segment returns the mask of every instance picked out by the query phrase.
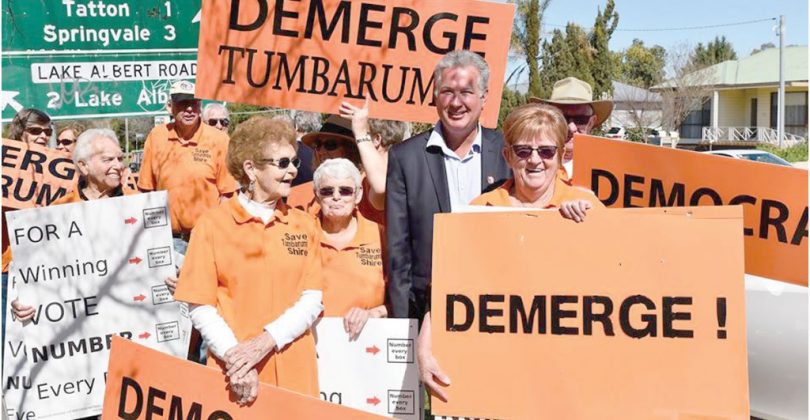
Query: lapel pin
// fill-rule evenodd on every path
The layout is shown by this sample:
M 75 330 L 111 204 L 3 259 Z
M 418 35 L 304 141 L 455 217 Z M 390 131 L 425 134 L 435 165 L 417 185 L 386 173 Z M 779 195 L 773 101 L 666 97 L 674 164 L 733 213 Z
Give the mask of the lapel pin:
M 493 176 L 487 176 L 487 183 L 490 184 L 494 183 L 494 181 L 495 181 Z

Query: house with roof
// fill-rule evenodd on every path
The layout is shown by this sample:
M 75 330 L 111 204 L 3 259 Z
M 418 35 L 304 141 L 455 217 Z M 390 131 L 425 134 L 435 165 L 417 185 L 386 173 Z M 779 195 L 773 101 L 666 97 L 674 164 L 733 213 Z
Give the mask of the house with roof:
M 701 109 L 693 110 L 681 124 L 680 129 L 681 144 L 688 143 L 725 145 L 754 145 L 761 142 L 778 143 L 777 132 L 777 112 L 779 81 L 779 48 L 770 48 L 741 59 L 722 62 L 701 70 L 703 77 L 692 78 L 706 88 L 709 98 Z M 785 141 L 788 145 L 807 141 L 808 131 L 808 49 L 806 45 L 785 47 Z M 651 90 L 660 91 L 673 88 L 673 81 L 668 81 L 656 86 Z

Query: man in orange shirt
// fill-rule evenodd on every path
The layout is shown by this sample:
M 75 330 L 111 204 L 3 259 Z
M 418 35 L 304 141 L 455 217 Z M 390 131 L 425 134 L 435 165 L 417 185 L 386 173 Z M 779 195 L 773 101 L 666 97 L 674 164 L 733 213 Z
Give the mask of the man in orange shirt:
M 170 110 L 175 122 L 154 127 L 148 136 L 144 146 L 143 160 L 137 187 L 142 191 L 166 190 L 168 195 L 173 234 L 175 238 L 175 250 L 184 255 L 191 231 L 200 215 L 206 210 L 217 205 L 222 197 L 229 197 L 239 186 L 226 169 L 225 160 L 229 139 L 227 135 L 221 131 L 202 123 L 200 115 L 200 100 L 194 97 L 194 83 L 178 80 L 170 89 Z

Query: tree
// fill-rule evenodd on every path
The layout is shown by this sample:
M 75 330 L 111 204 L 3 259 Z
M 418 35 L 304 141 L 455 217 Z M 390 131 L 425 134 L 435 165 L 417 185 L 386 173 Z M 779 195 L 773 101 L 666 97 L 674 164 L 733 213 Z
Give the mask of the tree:
M 619 72 L 618 79 L 627 84 L 647 89 L 660 83 L 664 77 L 664 69 L 666 61 L 666 51 L 663 47 L 656 45 L 647 49 L 642 40 L 634 39 L 631 45 L 621 55 L 621 61 L 619 65 Z
M 694 51 L 693 59 L 695 65 L 702 67 L 710 66 L 724 61 L 737 59 L 737 55 L 733 48 L 732 44 L 726 40 L 725 36 L 720 37 L 716 37 L 704 47 L 702 43 L 698 44 Z
M 760 47 L 755 49 L 751 51 L 750 55 L 752 55 L 765 50 L 767 49 L 774 48 L 776 47 L 774 43 L 770 42 L 766 43 L 764 43 L 760 45 Z
M 667 72 L 670 78 L 658 87 L 662 101 L 662 123 L 667 130 L 677 130 L 685 119 L 692 111 L 700 110 L 709 97 L 712 91 L 711 85 L 714 81 L 714 75 L 710 70 L 699 64 L 695 57 L 695 50 L 690 49 L 686 44 L 670 49 L 667 53 Z
M 578 24 L 568 23 L 564 33 L 558 29 L 554 30 L 550 41 L 544 41 L 542 58 L 543 70 L 541 77 L 542 90 L 539 97 L 549 98 L 554 82 L 567 77 L 576 77 L 592 85 L 594 81 L 591 69 L 594 52 L 589 41 L 588 35 Z
M 608 96 L 612 93 L 613 89 L 612 84 L 615 73 L 615 69 L 613 65 L 612 54 L 609 48 L 609 41 L 618 24 L 619 18 L 618 12 L 615 11 L 615 4 L 614 0 L 608 0 L 604 12 L 599 8 L 592 31 L 589 35 L 591 48 L 594 52 L 591 66 L 593 94 L 596 98 Z
M 527 67 L 529 71 L 529 83 L 528 94 L 532 96 L 539 96 L 541 92 L 541 86 L 540 73 L 538 64 L 541 42 L 541 32 L 543 16 L 551 0 L 514 0 L 516 7 L 516 11 L 515 22 L 512 34 L 512 43 L 513 49 L 524 54 Z

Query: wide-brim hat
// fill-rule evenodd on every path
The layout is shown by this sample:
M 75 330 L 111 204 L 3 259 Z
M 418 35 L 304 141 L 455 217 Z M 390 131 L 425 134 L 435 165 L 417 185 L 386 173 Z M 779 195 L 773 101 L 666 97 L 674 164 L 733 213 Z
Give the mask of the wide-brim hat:
M 312 132 L 305 135 L 301 138 L 302 142 L 313 149 L 315 141 L 320 138 L 333 138 L 339 140 L 346 141 L 352 144 L 355 144 L 354 134 L 351 127 L 351 121 L 337 115 L 330 115 L 326 121 L 318 132 Z
M 569 77 L 556 82 L 553 87 L 552 93 L 549 99 L 542 99 L 534 97 L 529 98 L 529 102 L 536 103 L 543 103 L 553 105 L 565 105 L 590 104 L 596 117 L 595 127 L 601 125 L 610 115 L 613 109 L 613 102 L 609 100 L 604 100 L 594 101 L 593 96 L 592 87 L 587 83 L 574 77 Z

